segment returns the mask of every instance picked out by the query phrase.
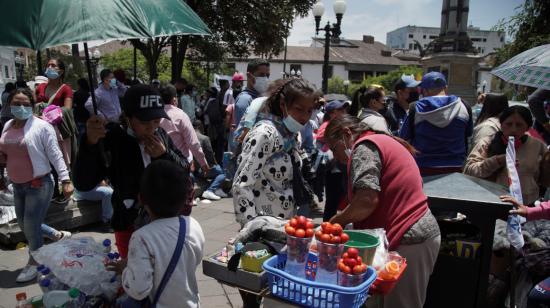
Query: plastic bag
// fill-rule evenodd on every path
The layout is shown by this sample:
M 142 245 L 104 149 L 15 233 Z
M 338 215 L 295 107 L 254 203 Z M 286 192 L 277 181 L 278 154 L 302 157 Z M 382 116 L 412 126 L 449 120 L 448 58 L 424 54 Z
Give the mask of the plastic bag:
M 115 278 L 115 273 L 105 269 L 104 263 L 106 256 L 103 246 L 90 237 L 82 237 L 68 239 L 43 246 L 32 254 L 36 261 L 47 266 L 60 281 L 70 287 L 78 289 L 89 296 L 105 295 L 109 297 L 115 294 L 120 286 L 120 280 Z
M 377 229 L 373 229 L 365 230 L 367 232 L 378 237 L 380 243 L 376 249 L 376 251 L 373 262 L 372 266 L 378 271 L 385 266 L 386 262 L 388 258 L 389 250 L 388 252 L 389 243 L 387 239 L 385 230 L 381 228 Z

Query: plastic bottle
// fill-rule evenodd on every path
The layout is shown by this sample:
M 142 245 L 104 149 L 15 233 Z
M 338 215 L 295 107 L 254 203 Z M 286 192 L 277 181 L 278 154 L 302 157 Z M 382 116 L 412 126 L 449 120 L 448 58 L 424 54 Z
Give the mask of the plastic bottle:
M 43 303 L 45 308 L 65 307 L 65 304 L 69 302 L 71 298 L 69 296 L 69 292 L 65 290 L 56 290 L 45 293 L 43 297 Z
M 102 243 L 102 244 L 104 248 L 103 252 L 106 254 L 107 254 L 111 252 L 111 240 L 109 239 L 105 239 Z
M 379 277 L 384 280 L 393 280 L 395 279 L 399 276 L 400 272 L 400 266 L 398 262 L 396 261 L 389 261 L 391 262 L 386 263 L 384 267 L 379 273 Z
M 41 273 L 42 273 L 42 277 L 41 281 L 48 279 L 49 283 L 47 288 L 49 291 L 58 290 L 66 290 L 67 288 L 50 270 L 50 269 L 46 267 Z M 42 286 L 40 283 L 38 285 Z M 47 291 L 42 290 L 45 292 Z
M 50 279 L 46 278 L 45 278 L 40 281 L 39 286 L 43 293 L 46 293 L 50 291 L 50 287 L 51 283 Z
M 32 306 L 28 303 L 27 298 L 27 296 L 25 292 L 20 293 L 16 294 L 16 298 L 17 302 L 15 307 L 18 308 L 32 308 Z
M 45 278 L 42 272 L 43 272 L 43 271 L 46 267 L 43 265 L 39 265 L 37 268 L 37 283 L 40 284 L 41 280 L 43 280 Z
M 80 292 L 79 290 L 75 288 L 71 288 L 68 292 L 70 299 L 65 305 L 64 307 L 67 308 L 78 308 L 83 307 L 86 301 L 86 297 L 84 293 Z

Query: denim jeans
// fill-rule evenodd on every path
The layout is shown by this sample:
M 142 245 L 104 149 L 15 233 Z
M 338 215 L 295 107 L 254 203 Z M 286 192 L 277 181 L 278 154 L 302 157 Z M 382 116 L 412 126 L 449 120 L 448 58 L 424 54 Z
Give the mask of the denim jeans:
M 211 184 L 207 190 L 214 192 L 219 188 L 221 187 L 221 185 L 225 179 L 225 175 L 222 169 L 219 165 L 214 165 L 212 167 L 207 175 L 207 178 L 214 178 Z
M 41 178 L 41 185 L 38 187 L 31 187 L 31 182 L 20 184 L 13 183 L 14 191 L 14 201 L 18 224 L 22 230 L 29 244 L 29 250 L 34 251 L 40 248 L 43 244 L 42 229 L 42 225 L 48 209 L 53 192 L 53 180 L 49 174 Z
M 113 189 L 108 186 L 98 186 L 93 189 L 89 191 L 84 192 L 80 191 L 75 191 L 74 197 L 78 201 L 82 200 L 97 201 L 102 201 L 102 218 L 103 222 L 107 222 L 111 219 L 113 212 L 112 204 L 111 199 L 113 193 Z

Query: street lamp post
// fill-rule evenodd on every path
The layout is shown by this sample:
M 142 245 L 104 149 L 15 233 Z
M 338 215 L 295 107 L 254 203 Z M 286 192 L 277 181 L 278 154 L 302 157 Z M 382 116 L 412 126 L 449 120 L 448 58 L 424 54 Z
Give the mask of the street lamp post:
M 320 28 L 321 17 L 324 13 L 325 8 L 321 1 L 317 2 L 313 7 L 313 14 L 315 18 L 316 26 L 316 36 L 320 30 L 325 32 L 325 37 L 324 48 L 325 46 L 324 55 L 322 89 L 325 94 L 327 94 L 328 86 L 328 77 L 329 59 L 330 45 L 331 39 L 338 39 L 341 33 L 341 21 L 346 9 L 346 4 L 345 0 L 336 0 L 333 5 L 336 16 L 337 22 L 331 26 L 330 22 L 327 21 L 327 23 L 324 28 Z

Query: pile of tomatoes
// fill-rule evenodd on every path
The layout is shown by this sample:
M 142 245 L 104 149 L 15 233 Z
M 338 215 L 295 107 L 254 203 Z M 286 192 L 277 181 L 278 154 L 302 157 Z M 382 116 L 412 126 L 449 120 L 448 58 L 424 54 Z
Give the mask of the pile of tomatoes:
M 339 261 L 338 265 L 338 269 L 343 273 L 356 275 L 365 273 L 367 270 L 367 265 L 362 262 L 361 256 L 359 256 L 359 252 L 357 248 L 350 247 L 342 256 L 342 257 Z
M 342 226 L 338 223 L 332 224 L 328 222 L 323 222 L 321 225 L 321 229 L 315 232 L 315 236 L 318 241 L 328 244 L 345 244 L 349 239 L 349 235 L 343 232 Z
M 296 216 L 290 220 L 285 226 L 285 231 L 288 235 L 300 238 L 312 238 L 314 234 L 314 225 L 312 221 L 304 216 Z

